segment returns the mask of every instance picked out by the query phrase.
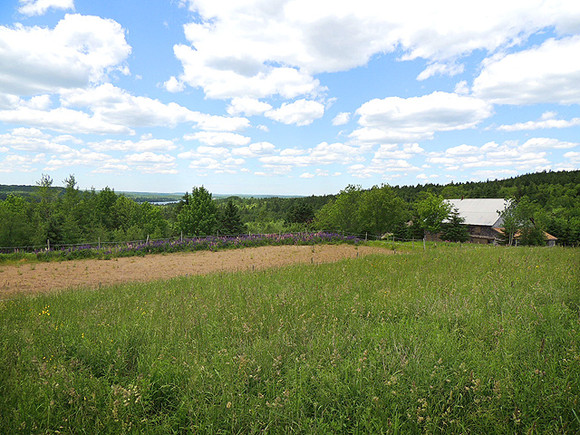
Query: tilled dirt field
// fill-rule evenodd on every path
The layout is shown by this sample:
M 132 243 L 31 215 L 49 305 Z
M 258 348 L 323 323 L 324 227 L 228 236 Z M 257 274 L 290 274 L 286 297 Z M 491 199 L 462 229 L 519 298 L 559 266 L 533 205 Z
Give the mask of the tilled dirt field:
M 83 260 L 42 263 L 25 263 L 18 265 L 0 265 L 0 300 L 22 292 L 30 294 L 55 290 L 84 287 L 95 288 L 105 285 L 133 282 L 142 282 L 187 275 L 198 275 L 221 271 L 256 270 L 298 263 L 325 263 L 377 253 L 388 254 L 393 252 L 385 249 L 365 246 L 339 245 L 320 245 L 318 246 L 272 246 L 212 252 L 206 251 L 137 257 L 118 258 L 110 260 Z

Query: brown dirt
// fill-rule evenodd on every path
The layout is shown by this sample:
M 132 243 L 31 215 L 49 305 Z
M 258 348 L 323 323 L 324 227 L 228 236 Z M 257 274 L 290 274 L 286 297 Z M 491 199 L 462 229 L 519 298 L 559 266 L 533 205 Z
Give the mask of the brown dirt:
M 222 271 L 256 270 L 298 263 L 325 263 L 377 253 L 387 254 L 392 252 L 382 248 L 363 246 L 356 247 L 351 245 L 319 245 L 315 246 L 272 246 L 212 252 L 208 251 L 152 255 L 141 257 L 118 258 L 110 260 L 79 260 L 60 262 L 38 263 L 24 263 L 16 265 L 0 265 L 0 300 L 21 293 L 31 294 L 55 290 L 84 287 L 95 288 L 105 285 L 133 282 L 144 282 L 187 275 L 199 275 Z

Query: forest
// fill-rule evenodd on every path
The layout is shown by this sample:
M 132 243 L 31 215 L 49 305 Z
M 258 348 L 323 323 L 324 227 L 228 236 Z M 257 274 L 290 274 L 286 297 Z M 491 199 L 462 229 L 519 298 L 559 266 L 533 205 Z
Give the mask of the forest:
M 297 197 L 246 197 L 236 196 L 215 198 L 204 186 L 196 186 L 179 198 L 178 202 L 160 205 L 153 203 L 155 199 L 168 200 L 165 196 L 118 193 L 112 188 L 80 190 L 74 174 L 68 177 L 57 187 L 50 175 L 43 175 L 34 186 L 0 186 L 0 248 L 75 244 L 101 242 L 116 242 L 185 236 L 224 235 L 297 232 L 323 230 L 374 238 L 386 236 L 402 240 L 422 237 L 425 231 L 443 232 L 445 240 L 461 241 L 466 238 L 461 229 L 461 220 L 442 200 L 454 198 L 510 198 L 514 206 L 508 217 L 514 229 L 536 234 L 546 231 L 558 238 L 558 244 L 577 246 L 580 242 L 580 170 L 534 173 L 508 179 L 479 182 L 401 186 L 380 185 L 367 189 L 353 185 L 347 186 L 336 195 Z M 528 244 L 540 243 L 537 237 L 529 236 Z

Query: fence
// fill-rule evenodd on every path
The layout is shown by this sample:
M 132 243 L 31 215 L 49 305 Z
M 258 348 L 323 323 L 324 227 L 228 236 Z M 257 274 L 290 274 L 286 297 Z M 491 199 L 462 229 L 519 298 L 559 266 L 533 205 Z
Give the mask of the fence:
M 167 238 L 151 239 L 148 235 L 146 239 L 123 241 L 105 241 L 99 240 L 92 242 L 88 242 L 73 244 L 64 244 L 52 243 L 49 238 L 46 244 L 40 245 L 36 245 L 9 247 L 0 247 L 0 254 L 21 253 L 31 253 L 43 251 L 54 251 L 70 249 L 72 250 L 83 249 L 99 249 L 106 248 L 135 246 L 146 245 L 150 243 L 161 242 L 169 243 L 179 241 L 217 237 L 239 237 L 240 235 L 217 234 L 209 236 L 181 235 Z M 362 241 L 382 241 L 395 243 L 406 242 L 411 242 L 413 248 L 416 243 L 425 245 L 424 239 L 407 239 L 397 238 L 392 235 L 385 236 L 366 233 L 362 234 L 353 234 L 341 232 L 325 231 L 317 231 L 319 232 L 287 233 L 292 235 L 321 234 L 337 234 L 344 237 L 356 238 Z M 277 234 L 248 233 L 247 236 L 252 237 L 270 237 Z M 281 232 L 276 235 L 283 236 Z M 246 234 L 241 235 L 246 237 Z

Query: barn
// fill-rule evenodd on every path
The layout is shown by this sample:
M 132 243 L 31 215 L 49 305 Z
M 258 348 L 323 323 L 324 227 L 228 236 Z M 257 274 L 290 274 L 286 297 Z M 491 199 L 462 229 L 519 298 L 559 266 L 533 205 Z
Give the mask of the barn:
M 493 244 L 498 243 L 500 236 L 496 229 L 503 227 L 503 220 L 501 216 L 502 211 L 509 207 L 510 201 L 502 198 L 468 198 L 466 199 L 449 199 L 445 201 L 451 205 L 451 210 L 456 209 L 461 217 L 464 219 L 464 224 L 467 225 L 471 243 L 488 244 Z
M 464 223 L 468 228 L 471 243 L 486 244 L 497 244 L 503 239 L 503 220 L 501 213 L 510 205 L 510 201 L 502 198 L 466 198 L 464 199 L 449 199 L 445 201 L 451 205 L 451 209 L 456 209 L 461 217 L 464 219 Z M 546 245 L 550 246 L 554 246 L 556 242 L 557 238 L 545 232 Z M 515 236 L 516 244 L 518 237 L 517 232 Z

